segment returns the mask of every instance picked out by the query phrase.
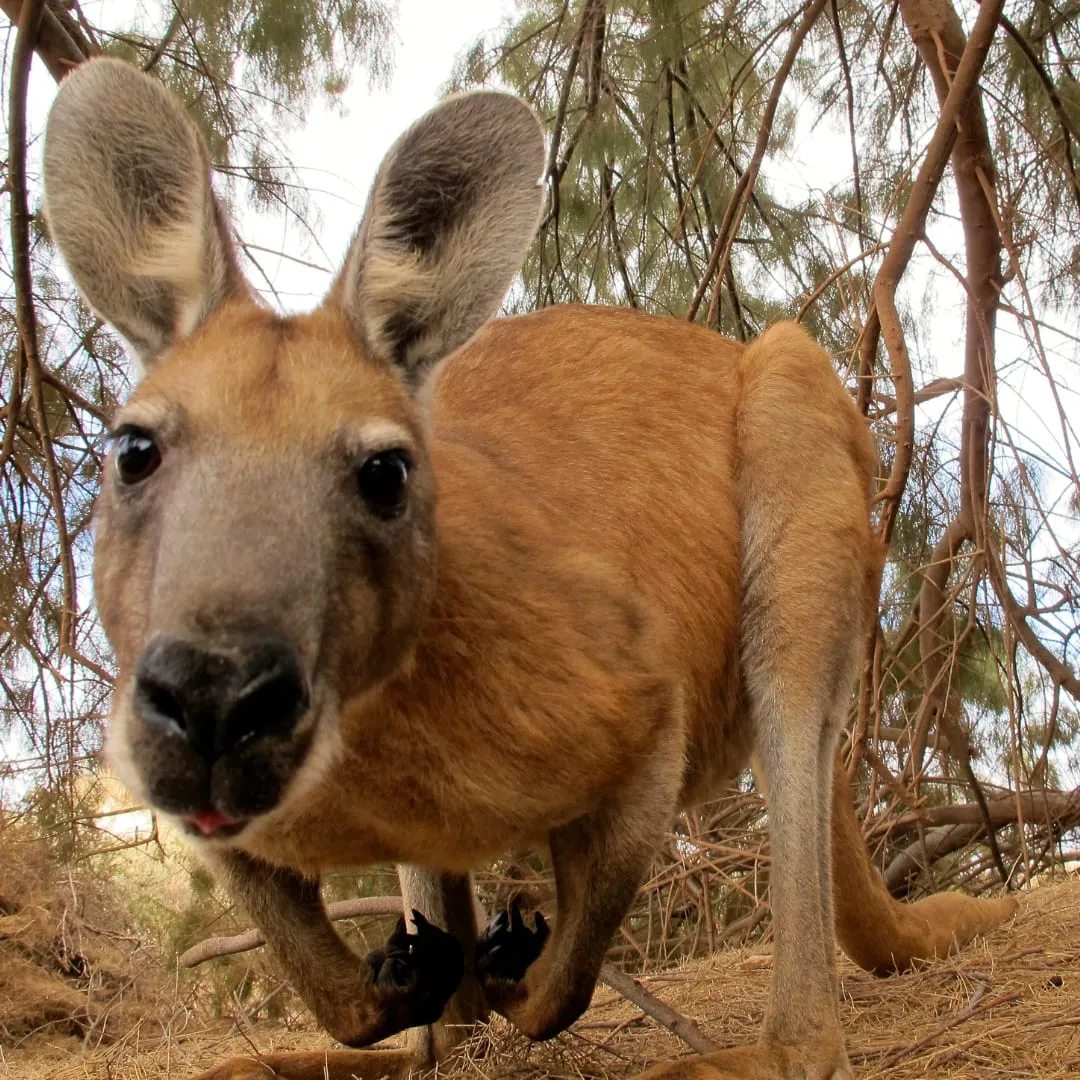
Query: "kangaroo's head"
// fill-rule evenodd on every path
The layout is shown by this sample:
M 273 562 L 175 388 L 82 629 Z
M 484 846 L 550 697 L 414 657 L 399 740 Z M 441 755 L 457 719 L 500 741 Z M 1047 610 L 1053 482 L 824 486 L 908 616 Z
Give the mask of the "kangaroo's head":
M 45 146 L 46 209 L 51 232 L 87 301 L 128 339 L 145 373 L 115 422 L 96 512 L 95 589 L 100 616 L 119 663 L 108 753 L 120 774 L 150 805 L 182 819 L 193 833 L 224 839 L 240 833 L 251 820 L 299 798 L 333 756 L 339 713 L 406 662 L 433 593 L 436 572 L 434 526 L 436 483 L 426 445 L 425 388 L 436 365 L 494 314 L 519 266 L 538 222 L 543 137 L 531 109 L 510 95 L 482 92 L 450 98 L 411 127 L 392 148 L 378 174 L 362 221 L 330 294 L 311 315 L 282 318 L 261 305 L 239 269 L 227 220 L 211 189 L 208 150 L 179 103 L 156 80 L 114 60 L 95 60 L 74 71 L 63 83 L 50 115 Z

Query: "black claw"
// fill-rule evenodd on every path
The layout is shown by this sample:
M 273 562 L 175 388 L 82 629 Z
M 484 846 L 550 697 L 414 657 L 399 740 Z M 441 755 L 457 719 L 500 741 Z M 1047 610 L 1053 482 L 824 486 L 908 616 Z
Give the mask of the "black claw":
M 409 936 L 406 921 L 403 914 L 396 921 L 394 929 L 387 941 L 386 948 L 407 948 Z
M 446 933 L 426 919 L 417 909 L 411 909 L 412 922 L 417 932 L 416 936 L 422 938 L 426 937 L 429 939 L 436 938 Z
M 521 914 L 519 902 L 515 901 L 511 908 L 510 923 L 511 921 L 511 930 L 514 935 L 520 935 L 526 932 L 526 928 Z
M 476 957 L 477 974 L 482 979 L 495 979 L 518 983 L 524 977 L 527 969 L 539 956 L 550 933 L 547 922 L 538 911 L 535 916 L 535 930 L 529 930 L 521 914 L 519 901 L 515 898 L 509 911 L 504 910 L 490 923 L 478 941 Z

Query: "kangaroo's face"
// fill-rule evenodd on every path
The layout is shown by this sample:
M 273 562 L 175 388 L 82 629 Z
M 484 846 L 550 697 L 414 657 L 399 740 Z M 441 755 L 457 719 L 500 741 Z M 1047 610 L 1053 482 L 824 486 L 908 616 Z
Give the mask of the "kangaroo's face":
M 227 226 L 211 191 L 204 145 L 180 107 L 157 82 L 116 61 L 94 61 L 64 82 L 50 118 L 45 150 L 47 212 L 54 236 L 87 300 L 128 337 L 148 372 L 116 419 L 96 514 L 95 589 L 100 615 L 119 664 L 108 754 L 124 780 L 152 806 L 180 818 L 191 832 L 224 841 L 243 832 L 249 821 L 299 799 L 333 761 L 342 712 L 406 662 L 436 587 L 435 481 L 425 442 L 425 416 L 418 397 L 432 368 L 492 315 L 521 260 L 538 216 L 543 144 L 534 116 L 516 99 L 488 92 L 451 99 L 417 123 L 392 149 L 376 181 L 364 220 L 330 295 L 314 314 L 282 319 L 258 304 L 237 265 Z
M 245 305 L 229 304 L 172 354 L 156 363 L 118 416 L 97 510 L 95 581 L 101 619 L 120 663 L 109 749 L 124 778 L 158 808 L 185 817 L 191 826 L 227 836 L 252 816 L 276 807 L 287 789 L 302 797 L 305 761 L 313 779 L 332 757 L 338 708 L 383 679 L 403 661 L 423 617 L 434 583 L 434 486 L 418 409 L 397 375 L 358 351 L 345 318 L 331 310 L 288 321 Z

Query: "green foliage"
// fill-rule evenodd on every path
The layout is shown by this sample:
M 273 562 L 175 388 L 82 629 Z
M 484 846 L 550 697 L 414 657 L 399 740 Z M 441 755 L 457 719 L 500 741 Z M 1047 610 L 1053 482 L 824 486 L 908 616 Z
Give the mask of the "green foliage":
M 371 83 L 386 82 L 391 64 L 389 41 L 392 24 L 388 7 L 377 0 L 339 0 L 331 5 L 313 0 L 273 0 L 257 3 L 229 0 L 189 0 L 171 15 L 168 6 L 160 10 L 157 24 L 107 32 L 108 52 L 136 64 L 145 65 L 164 39 L 169 42 L 154 66 L 158 76 L 182 99 L 203 130 L 218 170 L 246 181 L 245 195 L 264 207 L 278 206 L 296 214 L 306 213 L 307 205 L 284 148 L 282 136 L 302 122 L 306 110 L 318 99 L 336 100 L 344 92 L 355 69 L 366 68 Z
M 743 157 L 755 138 L 770 70 L 769 62 L 758 63 L 753 50 L 753 5 L 721 8 L 674 0 L 608 3 L 603 25 L 588 24 L 589 5 L 547 1 L 528 7 L 496 48 L 470 50 L 459 65 L 452 84 L 463 87 L 497 73 L 500 81 L 532 100 L 553 131 L 553 168 L 559 179 L 551 212 L 524 272 L 528 305 L 576 300 L 638 304 L 650 310 L 685 312 L 736 177 L 727 162 Z M 767 230 L 768 197 L 760 192 L 751 221 Z M 754 324 L 765 317 L 766 301 L 759 299 L 748 317 Z M 723 127 L 714 130 L 713 116 L 724 115 Z

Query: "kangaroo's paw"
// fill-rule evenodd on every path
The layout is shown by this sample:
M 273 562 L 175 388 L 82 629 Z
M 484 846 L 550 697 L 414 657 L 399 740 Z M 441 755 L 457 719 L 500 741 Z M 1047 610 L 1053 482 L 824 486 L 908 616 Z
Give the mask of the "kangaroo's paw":
M 535 930 L 529 930 L 521 915 L 519 903 L 515 899 L 509 912 L 502 911 L 484 931 L 477 944 L 476 961 L 477 973 L 485 987 L 492 982 L 517 983 L 524 978 L 527 970 L 540 955 L 550 934 L 546 920 L 538 911 L 535 916 Z
M 394 1016 L 394 1030 L 430 1024 L 438 1020 L 450 998 L 458 987 L 464 975 L 464 956 L 461 944 L 455 937 L 432 924 L 416 909 L 411 912 L 416 934 L 409 934 L 404 916 L 399 919 L 394 932 L 383 947 L 368 954 L 365 959 L 369 966 L 384 1009 Z
M 482 934 L 477 944 L 476 963 L 478 977 L 489 1007 L 506 1017 L 531 1039 L 546 1039 L 560 1031 L 583 1011 L 576 1008 L 571 1016 L 564 1016 L 565 1009 L 558 993 L 552 994 L 541 964 L 536 964 L 550 935 L 548 924 L 538 911 L 535 916 L 535 931 L 526 927 L 516 900 L 508 912 L 500 913 Z

